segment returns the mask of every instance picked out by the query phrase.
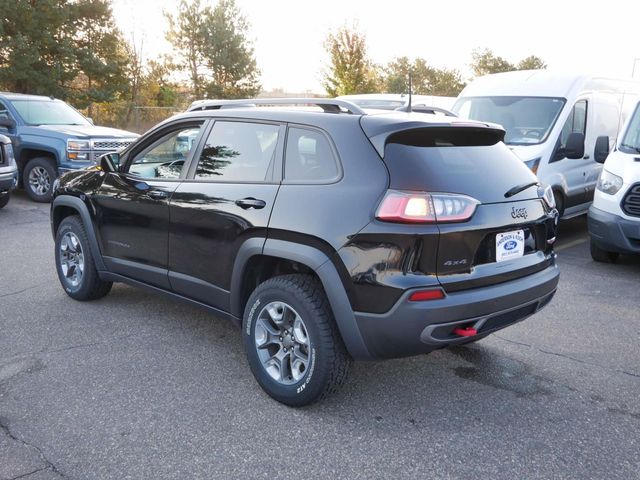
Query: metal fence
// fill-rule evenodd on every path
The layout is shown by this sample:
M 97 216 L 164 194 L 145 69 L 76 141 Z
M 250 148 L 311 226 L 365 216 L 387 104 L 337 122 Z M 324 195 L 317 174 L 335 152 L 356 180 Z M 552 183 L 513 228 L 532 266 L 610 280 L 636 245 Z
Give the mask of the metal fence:
M 106 126 L 122 129 L 138 133 L 143 133 L 156 124 L 174 115 L 183 111 L 185 109 L 178 107 L 153 107 L 119 103 L 111 104 L 95 104 L 90 107 L 84 112 L 87 116 L 91 117 L 95 125 Z

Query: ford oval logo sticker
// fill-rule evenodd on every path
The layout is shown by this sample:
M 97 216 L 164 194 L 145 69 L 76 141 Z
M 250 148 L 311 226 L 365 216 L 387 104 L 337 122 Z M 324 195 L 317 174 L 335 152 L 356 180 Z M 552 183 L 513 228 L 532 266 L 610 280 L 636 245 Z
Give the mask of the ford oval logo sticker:
M 511 241 L 506 242 L 504 246 L 504 249 L 507 250 L 512 250 L 516 248 L 517 246 L 517 242 L 513 240 L 509 240 Z

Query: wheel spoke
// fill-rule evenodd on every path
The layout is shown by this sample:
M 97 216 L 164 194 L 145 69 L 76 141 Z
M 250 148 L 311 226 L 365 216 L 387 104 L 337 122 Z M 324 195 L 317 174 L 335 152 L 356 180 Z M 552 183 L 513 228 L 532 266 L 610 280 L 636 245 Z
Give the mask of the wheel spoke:
M 256 345 L 259 349 L 263 349 L 275 344 L 280 345 L 279 337 L 281 333 L 269 323 L 261 319 L 256 323 L 256 328 L 255 339 Z
M 305 345 L 308 345 L 308 339 L 306 329 L 303 322 L 299 315 L 296 314 L 295 319 L 293 323 L 293 331 L 294 337 L 297 343 Z

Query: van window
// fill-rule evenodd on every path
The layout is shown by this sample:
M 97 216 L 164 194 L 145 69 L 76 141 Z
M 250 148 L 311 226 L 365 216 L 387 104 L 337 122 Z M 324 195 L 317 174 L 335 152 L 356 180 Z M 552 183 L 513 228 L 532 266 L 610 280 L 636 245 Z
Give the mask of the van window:
M 560 139 L 560 147 L 564 149 L 570 133 L 586 133 L 587 105 L 587 100 L 579 100 L 574 106 L 563 127 Z
M 536 97 L 495 96 L 491 97 L 461 97 L 452 108 L 460 117 L 475 120 L 500 124 L 506 131 L 504 142 L 510 145 L 530 145 L 543 143 L 549 134 L 565 104 L 565 99 L 559 98 Z
M 635 111 L 623 138 L 620 144 L 620 150 L 626 153 L 631 153 L 635 154 L 640 153 L 640 103 Z

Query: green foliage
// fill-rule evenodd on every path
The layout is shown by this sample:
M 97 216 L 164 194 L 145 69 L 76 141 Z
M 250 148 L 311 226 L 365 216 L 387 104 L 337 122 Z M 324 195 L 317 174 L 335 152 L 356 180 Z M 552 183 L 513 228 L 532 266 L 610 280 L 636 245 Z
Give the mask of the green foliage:
M 530 55 L 520 61 L 517 65 L 516 70 L 529 70 L 542 69 L 546 69 L 547 67 L 546 63 L 540 58 L 534 55 Z
M 330 56 L 330 65 L 323 74 L 323 85 L 327 92 L 331 96 L 378 92 L 379 84 L 376 71 L 372 63 L 367 56 L 366 39 L 364 35 L 355 30 L 344 26 L 334 33 L 329 34 L 325 42 L 325 47 Z
M 199 0 L 181 0 L 175 15 L 165 14 L 169 21 L 169 29 L 167 37 L 181 57 L 189 73 L 191 86 L 194 95 L 198 98 L 205 96 L 212 98 L 233 98 L 252 97 L 258 94 L 261 89 L 258 78 L 259 74 L 252 44 L 247 38 L 249 27 L 245 17 L 236 5 L 234 0 L 219 0 L 215 7 L 203 6 Z
M 544 61 L 535 55 L 531 55 L 523 59 L 516 65 L 512 64 L 500 56 L 495 56 L 490 49 L 473 49 L 471 67 L 476 76 L 519 70 L 540 69 L 546 69 L 547 65 Z
M 407 93 L 409 90 L 408 78 L 411 71 L 412 85 L 412 93 L 420 95 L 457 96 L 465 85 L 461 78 L 460 74 L 457 70 L 439 69 L 429 66 L 424 58 L 417 58 L 412 64 L 407 57 L 400 57 L 393 60 L 384 68 L 383 85 L 384 92 L 393 93 Z
M 92 101 L 106 101 L 115 99 L 129 87 L 126 75 L 127 60 L 121 35 L 114 25 L 109 0 L 101 0 L 15 0 L 0 2 L 0 87 L 11 91 L 56 96 L 73 102 L 82 108 Z

